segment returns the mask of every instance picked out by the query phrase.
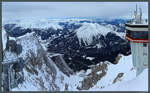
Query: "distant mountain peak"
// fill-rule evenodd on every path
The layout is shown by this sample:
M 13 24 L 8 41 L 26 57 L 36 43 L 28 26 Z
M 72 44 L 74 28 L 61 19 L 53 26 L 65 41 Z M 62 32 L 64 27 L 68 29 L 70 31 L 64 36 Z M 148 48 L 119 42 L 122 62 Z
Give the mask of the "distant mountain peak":
M 104 35 L 102 36 L 108 35 L 106 34 L 110 32 L 113 31 L 109 28 L 105 26 L 100 25 L 96 23 L 83 23 L 83 24 L 80 28 L 76 30 L 76 34 L 81 45 L 81 41 L 82 41 L 86 44 L 88 45 L 92 43 L 94 37 L 97 37 L 99 35 Z

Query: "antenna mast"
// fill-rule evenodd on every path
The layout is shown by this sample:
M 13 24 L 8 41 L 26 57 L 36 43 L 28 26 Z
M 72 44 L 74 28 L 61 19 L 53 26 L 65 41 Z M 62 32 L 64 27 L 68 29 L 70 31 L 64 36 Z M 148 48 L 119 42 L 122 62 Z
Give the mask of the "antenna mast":
M 141 23 L 142 19 L 142 10 L 143 9 L 139 8 L 140 14 L 138 14 L 137 3 L 136 6 L 136 10 L 134 11 L 135 21 L 136 24 L 141 24 L 142 22 Z

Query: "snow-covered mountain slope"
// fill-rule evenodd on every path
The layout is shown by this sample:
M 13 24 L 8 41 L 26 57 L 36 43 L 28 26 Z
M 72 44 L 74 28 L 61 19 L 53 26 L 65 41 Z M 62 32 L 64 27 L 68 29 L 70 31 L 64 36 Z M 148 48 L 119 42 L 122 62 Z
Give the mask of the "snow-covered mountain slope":
M 82 41 L 83 42 L 84 42 L 85 45 L 89 45 L 93 43 L 92 42 L 96 39 L 100 38 L 101 34 L 103 36 L 106 36 L 109 32 L 114 33 L 119 36 L 123 38 L 125 34 L 121 32 L 115 32 L 117 31 L 117 27 L 113 25 L 108 24 L 106 25 L 100 25 L 97 23 L 82 23 L 82 26 L 80 28 L 76 30 L 76 34 L 79 40 L 80 45 Z
M 132 79 L 127 81 L 121 81 L 117 83 L 110 86 L 106 87 L 100 90 L 103 91 L 148 91 L 148 69 L 145 69 L 140 75 L 135 78 Z M 99 89 L 97 88 L 94 88 L 90 89 L 90 91 L 99 91 Z
M 99 88 L 104 89 L 102 88 L 106 88 L 113 85 L 118 82 L 123 81 L 127 81 L 131 80 L 136 77 L 136 72 L 134 68 L 133 67 L 132 61 L 132 57 L 131 55 L 129 56 L 121 56 L 120 60 L 119 60 L 118 64 L 114 65 L 110 63 L 108 64 L 107 73 L 105 77 L 103 78 L 92 88 L 89 90 L 95 90 Z M 120 77 L 119 75 L 120 73 Z
M 116 84 L 109 88 L 109 87 L 104 90 L 108 91 L 107 90 L 113 91 L 117 91 L 115 90 L 120 91 L 148 91 L 148 69 L 145 69 L 139 76 L 129 81 L 119 82 L 121 83 Z
M 131 55 L 129 56 L 121 56 L 123 57 L 119 60 L 118 64 L 114 65 L 110 63 L 108 64 L 106 74 L 102 79 L 98 81 L 96 85 L 93 86 L 95 87 L 90 88 L 89 91 L 148 91 L 148 69 L 145 69 L 140 75 L 136 77 L 136 72 L 134 68 L 133 67 L 132 61 L 132 57 Z

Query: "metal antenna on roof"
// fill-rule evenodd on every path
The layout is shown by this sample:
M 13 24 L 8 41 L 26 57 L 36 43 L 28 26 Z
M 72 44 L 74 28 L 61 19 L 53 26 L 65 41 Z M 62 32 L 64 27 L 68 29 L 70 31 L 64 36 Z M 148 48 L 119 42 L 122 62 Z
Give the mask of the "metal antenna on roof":
M 135 19 L 136 21 L 137 13 L 137 3 L 136 6 L 136 10 L 134 12 Z
M 136 6 L 136 15 L 138 10 L 137 9 L 137 3 Z
M 140 7 L 139 9 L 140 14 L 138 14 L 137 3 L 136 5 L 136 10 L 134 11 L 135 21 L 136 24 L 140 24 L 142 20 L 142 11 Z
M 140 12 L 140 23 L 142 20 L 142 11 L 141 7 L 139 8 Z

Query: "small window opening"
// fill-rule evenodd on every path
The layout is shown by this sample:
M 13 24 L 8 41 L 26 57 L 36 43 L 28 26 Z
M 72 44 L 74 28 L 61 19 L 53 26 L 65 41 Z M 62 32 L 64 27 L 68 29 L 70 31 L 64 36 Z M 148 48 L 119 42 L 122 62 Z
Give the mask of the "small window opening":
M 143 43 L 143 46 L 146 47 L 147 47 L 147 43 Z

